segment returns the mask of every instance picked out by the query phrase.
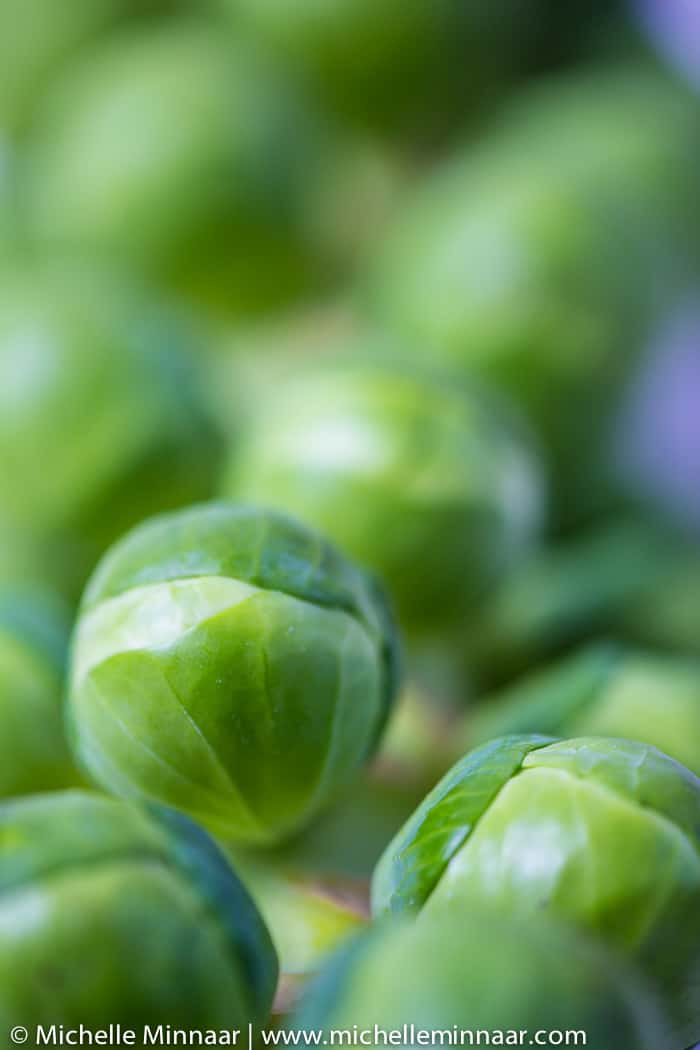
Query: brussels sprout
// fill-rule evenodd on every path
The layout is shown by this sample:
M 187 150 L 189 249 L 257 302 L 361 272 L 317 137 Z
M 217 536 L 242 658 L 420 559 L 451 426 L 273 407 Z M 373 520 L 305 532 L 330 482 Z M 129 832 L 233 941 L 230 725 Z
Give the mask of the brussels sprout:
M 276 985 L 277 966 L 273 945 L 252 901 L 213 842 L 185 817 L 155 806 L 146 811 L 84 792 L 67 792 L 7 802 L 0 806 L 0 1024 L 6 1033 L 15 1025 L 83 1025 L 90 1030 L 117 1023 L 140 1032 L 145 1025 L 171 1024 L 204 1029 L 241 1028 L 266 1021 Z
M 48 597 L 0 588 L 0 745 L 3 751 L 0 766 L 0 798 L 72 786 L 81 781 L 71 759 L 63 730 L 62 705 L 63 682 L 67 649 L 68 630 L 60 611 Z
M 223 0 L 223 6 L 231 8 L 239 22 L 270 49 L 274 57 L 302 77 L 330 110 L 341 117 L 377 129 L 393 128 L 414 130 L 429 121 L 432 132 L 451 113 L 467 109 L 484 100 L 514 68 L 529 36 L 531 4 L 500 0 L 496 3 L 478 0 L 466 5 L 447 0 L 341 0 L 325 4 L 314 0 Z
M 534 922 L 475 911 L 462 916 L 459 925 L 442 918 L 416 924 L 398 920 L 380 923 L 340 952 L 316 984 L 289 1027 L 304 1030 L 369 1030 L 369 1045 L 387 1045 L 381 1034 L 373 1040 L 374 1029 L 402 1032 L 401 1046 L 426 1045 L 417 1032 L 454 1032 L 453 1026 L 469 1034 L 461 1045 L 477 1045 L 527 1045 L 536 1031 L 583 1033 L 587 1044 L 599 1050 L 678 1050 L 669 1038 L 668 1027 L 654 993 L 637 974 L 601 946 L 540 917 Z
M 56 582 L 74 595 L 99 555 L 116 536 L 148 514 L 208 496 L 217 464 L 214 436 L 197 397 L 195 380 L 183 351 L 187 334 L 140 290 L 107 274 L 80 265 L 35 263 L 6 268 L 0 283 L 0 529 L 37 552 L 38 574 Z
M 700 595 L 700 557 L 696 548 L 674 535 L 640 520 L 613 520 L 556 541 L 517 566 L 485 600 L 462 638 L 464 663 L 478 693 L 511 681 L 518 675 L 584 642 L 611 635 L 665 648 L 690 651 L 698 646 L 694 612 Z M 683 599 L 681 589 L 694 592 Z
M 599 644 L 588 647 L 554 666 L 535 673 L 491 699 L 468 721 L 464 739 L 474 743 L 509 734 L 526 732 L 545 733 L 563 737 L 598 735 L 634 739 L 658 748 L 700 775 L 700 662 L 631 650 L 612 644 Z
M 39 240 L 101 251 L 189 296 L 233 309 L 256 308 L 283 299 L 305 284 L 308 266 L 297 240 L 296 215 L 316 137 L 310 120 L 287 89 L 268 74 L 248 47 L 228 45 L 216 23 L 176 18 L 145 30 L 120 35 L 76 67 L 48 100 L 32 140 L 32 171 L 28 191 L 32 226 Z
M 68 67 L 117 26 L 136 14 L 149 16 L 158 11 L 169 11 L 182 5 L 183 0 L 63 0 L 59 6 L 52 0 L 4 0 L 0 6 L 0 69 L 2 73 L 0 96 L 0 130 L 15 136 L 26 133 L 41 101 Z
M 359 767 L 377 742 L 396 687 L 396 639 L 386 605 L 376 584 L 321 538 L 292 519 L 267 511 L 221 503 L 198 506 L 148 521 L 125 536 L 102 560 L 85 591 L 74 641 L 70 673 L 69 710 L 79 756 L 98 782 L 117 794 L 151 798 L 184 810 L 232 841 L 265 843 L 282 838 L 302 826 Z
M 309 978 L 326 965 L 329 952 L 365 925 L 369 910 L 369 886 L 371 874 L 387 844 L 449 764 L 445 724 L 439 713 L 409 690 L 404 690 L 372 764 L 337 799 L 332 807 L 301 833 L 278 847 L 255 851 L 226 846 L 235 868 L 244 881 L 269 926 L 280 957 L 281 982 L 276 1001 L 276 1008 L 285 1014 L 303 993 Z
M 700 657 L 696 618 L 700 594 L 700 548 L 688 538 L 643 522 L 627 521 L 603 525 L 558 542 L 517 567 L 491 595 L 463 641 L 464 662 L 481 690 L 506 683 L 519 674 L 585 641 L 612 636 L 631 644 Z
M 511 111 L 480 148 L 471 147 L 432 177 L 399 219 L 375 265 L 368 295 L 379 318 L 444 360 L 496 382 L 526 408 L 549 446 L 561 489 L 562 516 L 571 517 L 603 501 L 609 467 L 605 459 L 610 418 L 630 359 L 650 321 L 687 276 L 697 241 L 697 209 L 693 206 L 700 154 L 695 106 L 660 78 L 643 69 L 588 76 L 542 86 Z M 596 405 L 595 428 L 591 424 L 591 404 Z
M 373 907 L 376 913 L 422 910 L 421 919 L 441 915 L 458 924 L 461 911 L 485 903 L 507 913 L 531 915 L 551 914 L 567 922 L 591 930 L 636 960 L 661 989 L 678 1034 L 678 1045 L 686 1046 L 700 1037 L 700 817 L 700 779 L 656 749 L 639 743 L 591 737 L 554 742 L 543 736 L 510 736 L 493 741 L 463 757 L 433 790 L 388 847 L 373 877 Z
M 257 406 L 234 451 L 224 483 L 225 494 L 287 509 L 322 529 L 353 556 L 370 567 L 386 582 L 405 628 L 432 632 L 457 620 L 480 597 L 486 587 L 531 545 L 540 525 L 543 497 L 539 464 L 524 435 L 480 392 L 425 380 L 423 376 L 372 366 L 341 367 L 301 374 Z
M 0 130 L 13 133 L 23 130 L 32 115 L 38 97 L 47 88 L 52 76 L 92 38 L 111 24 L 125 4 L 125 0 L 67 0 L 58 7 L 52 0 L 3 0 L 0 10 L 0 68 L 2 72 L 2 88 L 0 92 Z
M 697 611 L 700 606 L 700 550 L 696 548 L 668 566 L 666 574 L 655 586 L 648 586 L 638 602 L 629 604 L 622 612 L 620 619 L 619 634 L 643 644 L 663 647 L 681 653 L 689 653 L 700 657 L 700 640 L 697 629 Z
M 16 158 L 8 143 L 0 135 L 0 257 L 4 257 L 14 246 L 17 222 L 15 203 Z

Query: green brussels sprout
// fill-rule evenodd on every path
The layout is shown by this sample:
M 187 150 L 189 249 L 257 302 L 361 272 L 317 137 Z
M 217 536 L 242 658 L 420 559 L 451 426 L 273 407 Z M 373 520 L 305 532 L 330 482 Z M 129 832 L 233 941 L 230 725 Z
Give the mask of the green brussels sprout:
M 668 1026 L 654 992 L 634 970 L 600 945 L 538 916 L 537 922 L 474 911 L 462 916 L 459 925 L 442 918 L 416 924 L 396 919 L 378 924 L 338 953 L 289 1023 L 291 1030 L 359 1030 L 370 1034 L 364 1045 L 386 1046 L 383 1035 L 373 1038 L 374 1029 L 402 1032 L 401 1046 L 425 1046 L 425 1033 L 449 1032 L 473 1033 L 461 1045 L 477 1045 L 497 1045 L 529 1045 L 536 1033 L 582 1033 L 587 1045 L 599 1050 L 678 1050 L 669 1037 Z
M 700 775 L 700 661 L 633 650 L 614 644 L 597 644 L 588 647 L 506 689 L 495 697 L 487 699 L 482 708 L 469 719 L 463 738 L 473 744 L 509 734 L 532 732 L 567 737 L 595 735 L 633 739 L 656 747 Z
M 604 521 L 546 546 L 516 566 L 487 597 L 461 638 L 463 672 L 471 679 L 474 692 L 480 694 L 511 682 L 520 675 L 572 650 L 581 643 L 611 636 L 635 644 L 700 655 L 694 615 L 700 601 L 700 555 L 697 546 L 683 538 L 640 519 Z
M 115 36 L 105 47 L 91 55 L 58 85 L 42 111 L 32 138 L 27 196 L 31 227 L 39 242 L 99 251 L 193 299 L 232 310 L 255 309 L 281 301 L 305 285 L 309 263 L 303 256 L 297 213 L 315 142 L 313 122 L 286 87 L 271 76 L 248 47 L 228 43 L 214 21 L 174 18 L 153 27 Z
M 0 131 L 14 134 L 23 130 L 31 119 L 37 100 L 46 89 L 55 73 L 95 36 L 109 27 L 125 4 L 124 0 L 69 0 L 57 6 L 52 0 L 3 0 L 0 10 L 0 61 L 1 79 L 0 102 Z
M 67 654 L 68 628 L 61 611 L 48 596 L 0 588 L 0 743 L 2 747 L 0 766 L 0 798 L 73 786 L 81 781 L 72 761 L 64 733 L 62 711 L 64 674 Z
M 551 742 L 551 738 L 532 735 L 499 738 L 466 755 L 448 772 L 389 845 L 376 870 L 372 890 L 374 913 L 420 911 L 425 920 L 443 915 L 456 924 L 463 910 L 488 904 L 505 914 L 550 915 L 593 932 L 635 960 L 660 989 L 682 1047 L 700 1038 L 700 778 L 652 747 L 634 742 L 593 737 Z
M 303 993 L 310 978 L 326 964 L 329 952 L 366 924 L 369 911 L 369 886 L 371 874 L 385 846 L 450 763 L 445 718 L 413 690 L 405 689 L 401 693 L 384 737 L 370 766 L 338 797 L 332 808 L 291 840 L 266 851 L 224 847 L 268 924 L 280 958 L 281 982 L 275 1005 L 285 1014 Z
M 220 503 L 202 505 L 150 520 L 126 535 L 101 561 L 84 594 L 72 650 L 69 690 L 69 713 L 77 751 L 96 781 L 116 794 L 150 798 L 183 810 L 231 841 L 267 844 L 300 828 L 361 765 L 375 747 L 396 688 L 396 638 L 379 586 L 315 533 L 287 517 L 255 508 Z
M 146 293 L 111 275 L 77 264 L 25 263 L 3 271 L 0 288 L 0 529 L 26 548 L 34 548 L 40 567 L 35 574 L 55 582 L 73 596 L 82 586 L 97 557 L 116 536 L 148 514 L 209 496 L 217 466 L 215 437 L 196 392 L 196 381 L 184 352 L 188 337 L 183 327 L 154 304 Z
M 217 1030 L 264 1023 L 269 1013 L 277 979 L 277 962 L 269 935 L 253 903 L 224 858 L 206 834 L 181 815 L 152 805 L 147 811 L 88 793 L 68 792 L 9 801 L 0 806 L 0 1024 L 4 1033 L 15 1026 L 60 1025 L 97 1029 L 114 1023 L 141 1033 L 146 1026 L 168 1025 Z
M 495 382 L 524 407 L 547 443 L 561 491 L 562 517 L 574 518 L 609 499 L 608 424 L 631 359 L 651 321 L 696 266 L 697 210 L 694 205 L 700 155 L 695 104 L 652 72 L 632 69 L 544 83 L 511 109 L 481 147 L 470 146 L 431 178 L 397 221 L 375 263 L 367 294 L 379 320 L 445 361 Z M 591 403 L 596 405 L 596 427 L 591 426 Z
M 463 640 L 464 661 L 476 682 L 477 692 L 507 683 L 522 673 L 572 649 L 581 642 L 620 632 L 627 637 L 621 625 L 629 610 L 645 603 L 648 595 L 657 592 L 680 566 L 688 566 L 688 550 L 680 546 L 677 539 L 641 521 L 623 519 L 603 522 L 543 547 L 516 566 L 487 597 Z
M 375 129 L 393 128 L 415 130 L 430 121 L 431 130 L 456 110 L 464 111 L 494 92 L 516 65 L 529 33 L 531 4 L 502 0 L 492 4 L 481 0 L 465 5 L 448 0 L 341 0 L 325 4 L 314 0 L 223 0 L 223 6 L 231 8 L 238 22 L 267 46 L 276 59 L 298 74 L 335 115 Z
M 618 631 L 620 635 L 645 645 L 659 646 L 677 652 L 700 656 L 700 639 L 697 629 L 697 611 L 700 606 L 700 550 L 697 546 L 688 550 L 681 550 L 676 558 L 670 561 L 662 578 L 654 584 L 649 583 L 639 601 L 629 603 L 621 613 Z
M 399 370 L 370 366 L 339 367 L 301 374 L 255 406 L 233 452 L 223 487 L 225 495 L 283 508 L 314 524 L 383 579 L 395 601 L 400 622 L 408 629 L 425 632 L 456 622 L 498 575 L 531 546 L 541 522 L 543 497 L 539 463 L 526 438 L 481 391 L 458 388 Z
M 4 257 L 15 247 L 17 220 L 15 203 L 16 181 L 16 158 L 14 152 L 0 134 L 0 258 Z

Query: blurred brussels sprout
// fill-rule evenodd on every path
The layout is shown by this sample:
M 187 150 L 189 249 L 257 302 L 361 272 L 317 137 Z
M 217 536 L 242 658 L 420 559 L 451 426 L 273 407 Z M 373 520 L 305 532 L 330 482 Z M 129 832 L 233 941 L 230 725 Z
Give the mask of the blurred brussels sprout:
M 698 232 L 694 199 L 700 154 L 696 105 L 652 71 L 630 69 L 543 83 L 510 109 L 479 148 L 472 146 L 430 178 L 398 220 L 376 262 L 369 284 L 369 298 L 376 316 L 440 358 L 493 380 L 524 406 L 547 443 L 557 476 L 562 516 L 570 519 L 608 500 L 608 431 L 621 384 L 647 325 L 696 267 Z
M 53 76 L 77 54 L 83 46 L 112 24 L 127 5 L 126 0 L 66 0 L 58 6 L 51 0 L 4 0 L 0 7 L 0 130 L 14 134 L 23 130 L 32 116 L 38 97 L 47 90 Z
M 63 683 L 67 650 L 68 626 L 60 608 L 48 596 L 0 588 L 0 745 L 3 751 L 0 766 L 0 798 L 76 785 L 80 778 L 71 760 L 63 728 L 62 706 Z
M 666 1021 L 653 992 L 638 975 L 600 945 L 555 925 L 541 916 L 529 921 L 473 911 L 454 923 L 442 917 L 416 923 L 396 920 L 380 923 L 340 952 L 319 980 L 288 1027 L 303 1030 L 369 1030 L 369 1041 L 363 1045 L 386 1046 L 381 1034 L 372 1039 L 374 1029 L 403 1032 L 402 1046 L 415 1047 L 431 1041 L 427 1033 L 461 1030 L 477 1039 L 477 1032 L 493 1035 L 493 1045 L 523 1045 L 522 1032 L 583 1033 L 587 1043 L 599 1050 L 677 1050 L 670 1038 Z M 463 1045 L 477 1045 L 466 1038 Z
M 638 601 L 625 608 L 621 617 L 619 634 L 642 644 L 664 647 L 672 651 L 700 656 L 700 640 L 697 629 L 697 611 L 700 606 L 700 549 L 695 548 L 668 566 L 664 577 L 654 586 L 648 586 Z
M 376 128 L 422 129 L 427 124 L 433 132 L 451 115 L 462 114 L 492 94 L 514 70 L 529 38 L 531 3 L 500 0 L 494 3 L 477 0 L 467 5 L 451 0 L 341 0 L 329 4 L 314 0 L 223 0 L 223 6 L 231 8 L 241 25 L 263 42 L 275 57 L 302 78 L 329 109 L 341 118 Z
M 78 753 L 96 781 L 117 794 L 152 798 L 184 810 L 232 841 L 265 843 L 280 839 L 302 826 L 362 764 L 376 744 L 396 688 L 396 636 L 379 586 L 315 533 L 283 515 L 224 503 L 203 505 L 150 520 L 128 534 L 103 558 L 85 592 L 72 651 L 68 705 Z
M 486 701 L 483 707 L 467 721 L 464 743 L 477 743 L 508 734 L 530 732 L 551 734 L 562 737 L 597 735 L 633 739 L 656 747 L 700 775 L 700 662 L 627 649 L 615 644 L 599 644 L 588 647 L 553 666 L 533 674 Z
M 642 638 L 627 619 L 653 607 L 658 594 L 677 589 L 678 577 L 686 577 L 691 566 L 697 561 L 700 595 L 700 558 L 691 546 L 651 523 L 627 518 L 600 522 L 582 532 L 559 539 L 516 566 L 486 599 L 462 640 L 465 667 L 478 692 L 510 682 L 520 674 L 586 641 L 614 635 L 666 646 L 661 637 Z
M 15 193 L 15 155 L 0 133 L 0 259 L 13 247 L 16 234 Z
M 145 292 L 94 268 L 59 263 L 25 263 L 4 270 L 0 291 L 0 527 L 27 549 L 34 547 L 41 574 L 74 594 L 104 548 L 121 532 L 148 514 L 209 495 L 217 465 L 216 442 L 199 400 L 196 381 L 184 352 L 189 336 L 182 326 L 151 301 Z
M 67 792 L 7 802 L 0 806 L 0 1023 L 6 1032 L 16 1025 L 83 1025 L 90 1030 L 118 1024 L 140 1030 L 146 1025 L 170 1024 L 216 1030 L 264 1023 L 270 1011 L 277 975 L 277 963 L 269 935 L 250 898 L 212 841 L 186 818 L 155 806 L 145 811 L 87 793 Z
M 700 779 L 661 752 L 640 743 L 592 737 L 558 741 L 535 735 L 501 737 L 464 756 L 434 789 L 387 848 L 373 880 L 373 907 L 376 913 L 421 911 L 422 922 L 441 915 L 458 925 L 462 910 L 487 904 L 506 914 L 551 915 L 595 933 L 636 960 L 660 988 L 673 1021 L 678 1046 L 686 1046 L 700 1037 L 700 802 Z
M 83 62 L 57 86 L 40 117 L 32 142 L 28 197 L 33 231 L 41 242 L 89 248 L 103 252 L 189 296 L 230 310 L 254 308 L 282 301 L 305 284 L 308 267 L 299 239 L 297 214 L 315 138 L 311 120 L 286 86 L 277 81 L 243 42 L 229 43 L 215 21 L 172 18 L 148 29 L 118 35 Z
M 224 483 L 225 494 L 286 509 L 319 527 L 357 559 L 371 567 L 387 584 L 405 628 L 434 631 L 453 622 L 482 595 L 485 588 L 532 544 L 542 517 L 543 495 L 539 464 L 527 438 L 485 393 L 432 381 L 411 372 L 367 366 L 342 367 L 298 374 L 256 405 L 234 451 Z

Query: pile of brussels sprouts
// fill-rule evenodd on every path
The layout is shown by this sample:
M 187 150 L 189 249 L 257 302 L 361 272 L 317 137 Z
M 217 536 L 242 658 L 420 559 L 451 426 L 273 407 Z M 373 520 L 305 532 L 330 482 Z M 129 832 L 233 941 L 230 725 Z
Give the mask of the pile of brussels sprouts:
M 0 1047 L 85 1043 L 101 1045 L 269 1045 L 269 1037 L 343 1045 L 584 1045 L 596 1050 L 687 1050 L 700 1042 L 700 101 L 694 15 L 608 0 L 560 6 L 536 0 L 0 0 Z

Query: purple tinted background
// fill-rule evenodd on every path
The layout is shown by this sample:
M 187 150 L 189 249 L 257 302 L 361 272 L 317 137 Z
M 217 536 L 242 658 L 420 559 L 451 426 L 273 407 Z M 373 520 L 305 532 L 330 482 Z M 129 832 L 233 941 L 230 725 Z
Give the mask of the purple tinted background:
M 617 460 L 625 485 L 652 502 L 682 524 L 700 531 L 700 302 L 683 307 L 665 324 L 652 342 L 639 371 L 630 386 L 619 422 Z
M 700 87 L 700 0 L 632 0 L 632 4 L 645 28 L 656 43 L 660 51 Z

